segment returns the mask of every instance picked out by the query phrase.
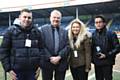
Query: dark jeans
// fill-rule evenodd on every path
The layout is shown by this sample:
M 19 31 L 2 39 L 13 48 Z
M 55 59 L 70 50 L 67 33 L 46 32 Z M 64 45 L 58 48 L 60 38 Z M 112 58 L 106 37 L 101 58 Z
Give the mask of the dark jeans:
M 15 70 L 15 72 L 17 75 L 17 80 L 36 80 L 35 77 L 35 70 Z
M 71 72 L 74 80 L 88 80 L 88 72 L 85 72 L 85 66 L 79 66 L 81 67 L 74 68 L 70 67 Z
M 113 66 L 112 65 L 102 66 L 96 66 L 95 64 L 95 72 L 96 80 L 112 80 L 112 75 L 113 71 L 112 73 Z
M 53 79 L 53 71 L 54 73 L 54 77 L 55 79 L 54 80 L 65 80 L 65 76 L 66 70 L 64 71 L 60 71 L 56 68 L 57 69 L 48 69 L 50 70 L 46 69 L 43 68 L 42 71 L 42 80 L 53 80 L 52 77 Z

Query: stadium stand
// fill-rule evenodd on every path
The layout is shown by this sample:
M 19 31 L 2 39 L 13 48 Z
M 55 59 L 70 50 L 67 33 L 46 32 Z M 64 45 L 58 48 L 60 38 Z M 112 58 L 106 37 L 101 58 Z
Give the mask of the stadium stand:
M 111 25 L 109 29 L 115 31 L 120 31 L 120 16 L 116 16 L 118 17 L 113 17 L 113 20 Z

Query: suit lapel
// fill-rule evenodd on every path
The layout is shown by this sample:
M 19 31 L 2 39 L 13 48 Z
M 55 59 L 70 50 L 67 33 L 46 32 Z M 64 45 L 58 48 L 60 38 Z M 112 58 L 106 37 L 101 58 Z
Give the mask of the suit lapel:
M 63 33 L 64 33 L 62 29 L 60 27 L 59 29 L 59 46 L 61 44 L 63 40 L 62 41 L 63 37 Z
M 50 25 L 48 28 L 48 31 L 46 33 L 48 34 L 48 38 L 50 39 L 47 39 L 51 41 L 47 41 L 49 42 L 50 42 L 50 43 L 52 46 L 54 42 L 52 41 L 54 41 L 53 36 L 52 29 Z

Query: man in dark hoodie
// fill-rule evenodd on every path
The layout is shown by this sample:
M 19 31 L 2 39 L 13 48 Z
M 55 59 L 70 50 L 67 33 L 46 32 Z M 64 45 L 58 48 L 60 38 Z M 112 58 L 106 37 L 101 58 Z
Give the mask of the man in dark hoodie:
M 6 31 L 4 36 L 3 41 L 1 44 L 0 53 L 0 59 L 2 63 L 3 67 L 6 72 L 9 72 L 10 76 L 12 80 L 36 80 L 35 77 L 35 73 L 39 66 L 40 58 L 42 51 L 43 46 L 42 43 L 40 31 L 35 27 L 32 24 L 32 13 L 31 11 L 27 9 L 23 9 L 20 13 L 19 18 L 18 18 L 20 22 L 19 24 L 14 24 L 13 26 L 9 27 L 7 31 Z
M 96 29 L 94 33 L 93 31 L 92 38 L 92 60 L 95 66 L 95 72 L 96 80 L 112 80 L 112 72 L 113 66 L 115 63 L 115 59 L 116 55 L 119 51 L 119 42 L 117 36 L 114 32 L 108 31 L 106 28 L 106 21 L 104 17 L 102 16 L 96 16 L 94 20 L 95 21 L 95 25 Z

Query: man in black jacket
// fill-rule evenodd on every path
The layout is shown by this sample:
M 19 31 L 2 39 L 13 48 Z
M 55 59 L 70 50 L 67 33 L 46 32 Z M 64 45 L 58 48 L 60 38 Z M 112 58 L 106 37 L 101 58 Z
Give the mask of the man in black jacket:
M 5 34 L 3 40 L 2 45 L 1 43 L 0 54 L 0 59 L 2 63 L 3 67 L 6 72 L 9 72 L 10 76 L 12 80 L 36 80 L 35 77 L 35 73 L 37 69 L 39 66 L 40 58 L 42 51 L 43 46 L 42 45 L 41 36 L 40 32 L 37 28 L 32 26 L 32 13 L 31 11 L 27 9 L 23 9 L 20 13 L 19 18 L 20 24 L 16 24 L 9 28 L 8 29 Z
M 96 80 L 112 80 L 112 72 L 113 66 L 115 63 L 115 59 L 116 55 L 119 51 L 119 42 L 117 36 L 114 32 L 108 31 L 106 28 L 106 22 L 103 16 L 96 16 L 94 20 L 95 21 L 95 25 L 96 29 L 94 33 L 93 31 L 92 38 L 92 60 L 95 66 L 95 70 Z

